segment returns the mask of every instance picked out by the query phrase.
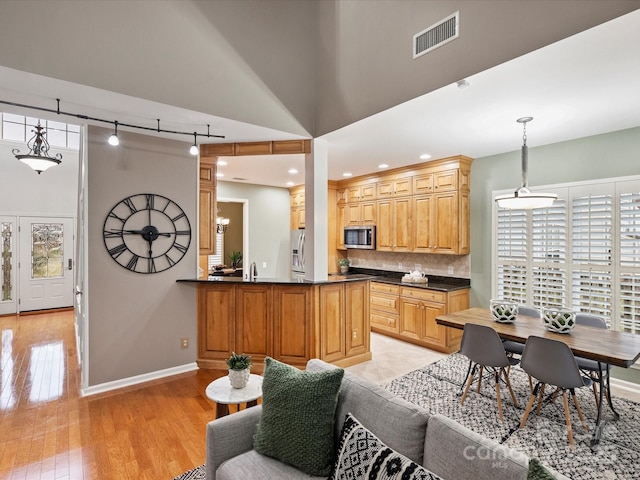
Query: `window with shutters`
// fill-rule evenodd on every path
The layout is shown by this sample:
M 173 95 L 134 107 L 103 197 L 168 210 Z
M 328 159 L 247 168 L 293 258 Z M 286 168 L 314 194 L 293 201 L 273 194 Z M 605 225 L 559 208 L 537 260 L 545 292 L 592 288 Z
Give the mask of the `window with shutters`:
M 601 315 L 611 328 L 632 333 L 640 333 L 640 176 L 552 186 L 541 186 L 536 189 L 558 193 L 558 200 L 549 208 L 529 210 L 510 210 L 498 208 L 494 203 L 493 296 L 540 308 L 550 306 L 571 308 L 578 311 Z M 493 197 L 509 191 L 495 191 Z

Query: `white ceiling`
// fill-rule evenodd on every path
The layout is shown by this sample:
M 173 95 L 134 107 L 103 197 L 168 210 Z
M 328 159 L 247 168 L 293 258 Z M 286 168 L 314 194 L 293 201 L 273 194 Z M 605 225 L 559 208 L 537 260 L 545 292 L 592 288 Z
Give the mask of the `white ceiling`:
M 640 126 L 640 57 L 632 46 L 640 45 L 640 9 L 631 13 L 466 79 L 471 85 L 463 90 L 453 84 L 320 137 L 328 142 L 329 160 L 328 179 L 339 180 L 346 170 L 356 176 L 375 171 L 381 162 L 392 168 L 421 162 L 419 155 L 427 152 L 434 159 L 460 154 L 476 158 L 518 150 L 522 142 L 522 128 L 515 119 L 530 115 L 535 118 L 527 127 L 528 145 L 532 147 L 629 128 Z M 52 90 L 64 100 L 60 110 L 139 125 L 156 126 L 153 119 L 160 118 L 162 129 L 205 133 L 207 124 L 211 125 L 211 133 L 224 135 L 227 142 L 294 139 L 300 137 L 288 133 L 83 86 L 0 67 L 0 99 L 55 109 L 50 96 Z M 289 179 L 296 184 L 304 183 L 304 157 L 299 155 L 263 157 L 232 157 L 225 159 L 229 165 L 219 167 L 220 180 L 278 186 L 284 186 Z M 0 104 L 0 110 L 60 120 L 55 114 L 45 114 Z M 185 142 L 187 148 L 193 138 L 173 135 L 162 135 Z M 297 167 L 299 173 L 291 176 L 286 170 Z M 67 118 L 68 123 L 82 122 Z

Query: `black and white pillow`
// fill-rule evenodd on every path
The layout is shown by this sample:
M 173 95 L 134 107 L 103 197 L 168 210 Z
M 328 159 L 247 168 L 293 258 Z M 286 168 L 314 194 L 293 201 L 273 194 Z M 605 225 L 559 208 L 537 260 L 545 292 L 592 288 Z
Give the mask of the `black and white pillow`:
M 339 449 L 333 471 L 329 480 L 424 480 L 441 480 L 441 478 L 399 453 L 389 448 L 367 429 L 354 417 L 349 412 L 345 418 L 341 434 Z

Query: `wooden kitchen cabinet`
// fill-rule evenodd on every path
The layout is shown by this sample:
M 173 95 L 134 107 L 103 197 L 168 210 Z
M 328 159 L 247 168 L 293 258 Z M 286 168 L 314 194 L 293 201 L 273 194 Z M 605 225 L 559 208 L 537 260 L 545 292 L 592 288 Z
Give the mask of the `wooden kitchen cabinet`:
M 395 334 L 399 334 L 399 286 L 387 284 L 372 281 L 370 284 L 370 322 L 371 330 L 380 333 L 389 332 Z
M 436 291 L 424 288 L 399 286 L 380 282 L 371 282 L 370 305 L 371 330 L 376 332 L 446 353 L 455 352 L 459 347 L 462 331 L 436 325 L 436 319 L 438 315 L 459 311 L 468 308 L 469 300 L 469 289 L 462 289 L 449 292 Z M 392 327 L 396 321 L 398 326 Z
M 305 190 L 304 185 L 290 188 L 290 226 L 292 230 L 303 228 L 305 228 Z
M 377 249 L 381 251 L 410 252 L 412 248 L 412 199 L 408 197 L 395 199 L 381 200 L 377 201 L 377 229 L 376 233 L 377 239 Z
M 346 225 L 354 226 L 361 225 L 376 225 L 376 201 L 367 201 L 365 202 L 355 202 L 347 203 L 345 212 Z
M 198 363 L 199 368 L 226 369 L 226 360 L 233 352 L 251 354 L 257 372 L 261 372 L 266 355 L 302 369 L 310 358 L 319 358 L 343 367 L 371 359 L 370 345 L 369 296 L 368 280 L 349 282 L 332 282 L 325 284 L 230 282 L 198 282 Z
M 336 239 L 337 243 L 336 248 L 339 250 L 346 250 L 344 243 L 344 226 L 346 226 L 346 204 L 338 204 L 336 212 Z
M 413 209 L 414 219 L 412 236 L 415 240 L 413 251 L 424 253 L 455 254 L 468 253 L 468 218 L 469 212 L 468 195 L 461 199 L 461 194 L 457 192 L 447 192 L 413 197 Z M 460 228 L 466 228 L 461 233 Z M 461 214 L 460 208 L 464 209 Z
M 346 189 L 346 202 L 355 202 L 367 200 L 376 200 L 376 183 L 370 183 L 368 184 L 350 184 Z
M 200 204 L 199 219 L 199 255 L 212 255 L 216 254 L 216 218 L 217 214 L 216 207 L 216 171 L 217 165 L 213 159 L 201 159 L 199 174 L 199 200 Z
M 379 199 L 397 197 L 412 195 L 413 186 L 412 177 L 406 177 L 404 178 L 381 181 L 377 182 L 377 198 Z

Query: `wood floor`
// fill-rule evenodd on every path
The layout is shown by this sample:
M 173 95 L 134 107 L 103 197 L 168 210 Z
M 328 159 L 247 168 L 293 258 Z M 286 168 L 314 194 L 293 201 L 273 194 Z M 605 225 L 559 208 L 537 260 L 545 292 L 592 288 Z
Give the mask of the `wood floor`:
M 104 394 L 81 398 L 79 373 L 73 327 L 73 312 L 67 311 L 25 316 L 0 316 L 0 328 L 2 339 L 0 354 L 0 480 L 17 479 L 82 479 L 86 480 L 135 479 L 171 480 L 177 475 L 205 462 L 205 425 L 215 416 L 215 404 L 204 396 L 207 383 L 227 373 L 222 371 L 201 370 Z

